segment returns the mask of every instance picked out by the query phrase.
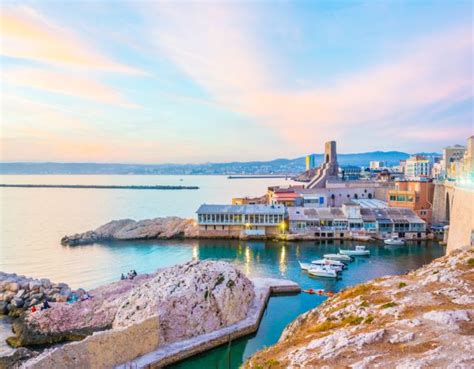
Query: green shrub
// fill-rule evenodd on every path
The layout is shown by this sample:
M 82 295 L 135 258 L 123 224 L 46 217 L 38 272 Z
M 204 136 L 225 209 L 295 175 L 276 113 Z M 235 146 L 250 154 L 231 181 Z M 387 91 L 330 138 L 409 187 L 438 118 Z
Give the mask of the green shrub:
M 380 308 L 383 309 L 389 308 L 397 306 L 397 304 L 396 303 L 392 301 L 382 305 Z
M 400 282 L 398 286 L 398 288 L 402 288 L 407 286 L 408 285 L 404 282 Z

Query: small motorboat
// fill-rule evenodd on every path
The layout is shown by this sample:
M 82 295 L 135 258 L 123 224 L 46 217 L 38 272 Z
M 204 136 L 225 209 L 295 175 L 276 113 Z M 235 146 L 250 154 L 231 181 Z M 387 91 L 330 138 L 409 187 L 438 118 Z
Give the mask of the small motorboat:
M 352 259 L 351 257 L 347 255 L 337 254 L 324 254 L 324 258 L 326 259 L 340 261 L 344 261 L 348 262 L 352 261 Z
M 384 240 L 384 243 L 387 245 L 396 246 L 400 246 L 405 244 L 405 242 L 404 240 L 397 237 L 394 237 Z
M 366 247 L 362 245 L 357 245 L 355 248 L 355 250 L 345 249 L 341 249 L 340 248 L 339 253 L 343 255 L 356 256 L 366 256 L 370 255 L 370 251 L 366 249 Z
M 318 260 L 314 260 L 310 263 L 321 267 L 326 266 L 338 272 L 342 272 L 342 270 L 346 267 L 345 264 L 339 261 L 326 259 L 322 259 Z
M 337 278 L 338 276 L 337 272 L 334 270 L 329 268 L 323 267 L 314 267 L 310 269 L 308 269 L 308 274 L 318 277 L 322 277 Z
M 303 263 L 299 261 L 298 262 L 299 264 L 301 269 L 305 271 L 306 271 L 311 268 L 313 267 L 313 265 L 309 263 Z

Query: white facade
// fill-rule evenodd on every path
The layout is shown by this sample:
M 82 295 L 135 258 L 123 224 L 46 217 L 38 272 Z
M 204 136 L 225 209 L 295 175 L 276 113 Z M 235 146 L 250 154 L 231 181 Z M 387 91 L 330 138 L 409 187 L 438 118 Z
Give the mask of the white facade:
M 405 172 L 405 176 L 409 178 L 430 177 L 431 175 L 431 164 L 429 160 L 425 158 L 417 157 L 413 157 L 406 160 Z

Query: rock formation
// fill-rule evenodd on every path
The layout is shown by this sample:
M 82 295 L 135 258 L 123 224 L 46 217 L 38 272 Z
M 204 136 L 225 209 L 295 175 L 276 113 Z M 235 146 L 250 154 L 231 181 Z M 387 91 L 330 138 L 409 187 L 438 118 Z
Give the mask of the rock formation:
M 243 274 L 228 263 L 213 261 L 193 261 L 186 264 L 160 270 L 152 275 L 142 275 L 130 280 L 119 281 L 90 291 L 93 298 L 71 304 L 63 303 L 52 303 L 50 309 L 35 312 L 27 311 L 24 316 L 13 324 L 13 329 L 16 336 L 8 338 L 8 342 L 13 346 L 25 346 L 50 344 L 63 341 L 81 340 L 94 332 L 133 326 L 153 317 L 158 317 L 160 344 L 187 338 L 224 327 L 245 318 L 254 297 L 253 284 Z
M 177 217 L 168 217 L 164 218 L 159 218 L 137 221 L 130 219 L 115 220 L 101 226 L 93 231 L 62 237 L 61 244 L 71 246 L 89 244 L 100 241 L 117 240 L 154 239 L 189 238 L 196 238 L 198 235 L 198 227 L 193 219 L 185 219 Z
M 300 316 L 286 328 L 277 344 L 254 355 L 243 367 L 248 368 L 333 368 L 340 367 L 363 368 L 375 367 L 382 368 L 469 368 L 474 366 L 474 249 L 457 251 L 407 275 L 385 277 L 341 291 L 317 308 Z
M 82 289 L 72 291 L 70 287 L 64 283 L 53 283 L 48 279 L 38 279 L 30 278 L 20 275 L 0 272 L 0 314 L 16 316 L 20 315 L 23 311 L 35 305 L 41 304 L 46 299 L 49 301 L 67 301 L 73 293 L 78 297 L 86 292 Z

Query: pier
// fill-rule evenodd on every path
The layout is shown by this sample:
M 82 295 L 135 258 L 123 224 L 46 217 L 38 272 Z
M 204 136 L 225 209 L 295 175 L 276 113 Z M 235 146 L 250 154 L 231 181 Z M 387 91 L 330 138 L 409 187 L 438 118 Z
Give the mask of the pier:
M 263 179 L 280 178 L 291 179 L 292 177 L 292 175 L 230 175 L 226 178 L 231 179 Z
M 81 185 L 49 184 L 0 184 L 0 187 L 7 188 L 59 188 L 82 189 L 120 189 L 143 190 L 196 190 L 200 188 L 197 186 L 190 186 L 168 185 Z

